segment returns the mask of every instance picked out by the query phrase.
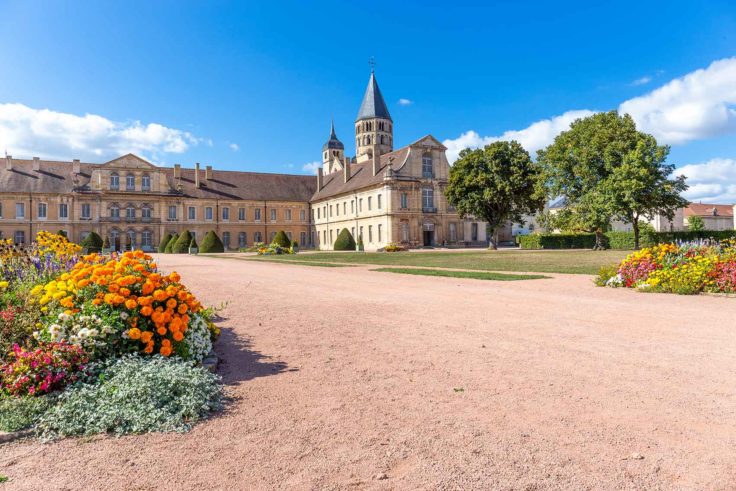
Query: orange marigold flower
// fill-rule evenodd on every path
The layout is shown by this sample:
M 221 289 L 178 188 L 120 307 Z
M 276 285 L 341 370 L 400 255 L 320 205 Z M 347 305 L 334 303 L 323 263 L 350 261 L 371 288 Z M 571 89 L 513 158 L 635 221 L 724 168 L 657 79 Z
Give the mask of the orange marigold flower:
M 142 287 L 142 294 L 144 295 L 148 295 L 152 293 L 154 289 L 154 285 L 153 283 L 149 281 L 145 281 Z
M 180 280 L 180 275 L 176 272 L 172 272 L 169 276 L 169 280 L 173 282 L 179 282 Z
M 174 340 L 178 342 L 182 341 L 184 337 L 184 334 L 180 331 L 175 331 L 173 335 Z
M 140 329 L 136 328 L 131 328 L 128 332 L 128 337 L 129 335 L 130 339 L 136 340 L 140 339 L 141 335 L 141 333 Z
M 120 288 L 118 284 L 114 283 L 113 283 L 109 285 L 108 290 L 113 293 L 115 293 L 119 292 Z
M 143 331 L 141 334 L 140 338 L 141 342 L 145 343 L 149 343 L 153 340 L 152 339 L 154 333 L 150 331 Z
M 188 308 L 186 304 L 182 304 L 178 306 L 177 312 L 180 314 L 184 314 L 187 312 Z
M 159 326 L 156 331 L 159 335 L 163 336 L 166 335 L 167 331 L 166 327 L 162 326 Z
M 90 281 L 87 279 L 83 279 L 78 282 L 78 286 L 79 288 L 83 288 L 89 285 Z
M 167 308 L 169 309 L 173 309 L 177 306 L 177 302 L 176 299 L 172 298 L 170 298 L 166 303 Z
M 151 307 L 146 305 L 147 306 L 143 306 L 140 311 L 141 315 L 148 317 L 149 315 L 150 317 L 153 312 L 153 311 Z
M 102 303 L 102 300 L 98 298 L 96 298 L 92 300 L 92 304 L 98 306 Z
M 164 346 L 171 346 L 171 341 L 168 339 L 163 339 L 161 343 Z
M 154 300 L 161 302 L 167 299 L 169 297 L 168 296 L 165 291 L 161 290 L 155 290 L 153 294 Z
M 129 299 L 125 301 L 125 305 L 127 309 L 132 310 L 136 308 L 137 307 L 137 303 L 136 300 L 133 299 Z
M 153 353 L 154 348 L 154 344 L 153 342 L 149 342 L 146 346 L 144 350 L 144 352 L 149 354 L 152 353 Z
M 160 354 L 166 357 L 170 356 L 172 352 L 172 350 L 170 346 L 162 346 L 160 349 Z
M 127 288 L 121 288 L 119 292 L 121 296 L 128 297 L 130 294 L 130 290 Z

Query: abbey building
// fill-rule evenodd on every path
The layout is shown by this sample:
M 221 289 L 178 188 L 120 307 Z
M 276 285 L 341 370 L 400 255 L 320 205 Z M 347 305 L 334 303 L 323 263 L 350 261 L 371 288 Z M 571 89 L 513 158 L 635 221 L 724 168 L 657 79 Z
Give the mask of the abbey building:
M 165 234 L 188 230 L 199 239 L 210 230 L 215 230 L 230 251 L 268 241 L 281 229 L 302 247 L 331 250 L 338 233 L 345 227 L 357 238 L 361 235 L 366 250 L 378 250 L 393 241 L 411 247 L 453 245 L 480 245 L 486 242 L 485 223 L 460 219 L 443 196 L 449 172 L 444 146 L 430 135 L 394 150 L 393 121 L 372 73 L 355 124 L 355 157 L 346 157 L 344 143 L 338 139 L 333 124 L 329 139 L 322 149 L 323 166 L 315 176 L 226 171 L 205 167 L 160 167 L 130 153 L 105 163 L 70 162 L 6 157 L 0 164 L 0 235 L 17 243 L 27 243 L 41 230 L 65 232 L 70 239 L 79 242 L 92 231 L 109 238 L 114 248 L 121 249 L 127 242 L 145 250 L 153 250 Z

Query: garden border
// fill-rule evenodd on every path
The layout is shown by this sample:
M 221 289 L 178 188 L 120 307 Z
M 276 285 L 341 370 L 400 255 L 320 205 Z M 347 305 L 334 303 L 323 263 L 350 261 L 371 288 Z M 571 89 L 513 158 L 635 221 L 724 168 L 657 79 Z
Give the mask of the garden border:
M 12 432 L 0 432 L 0 444 L 9 443 L 19 439 L 29 437 L 34 435 L 34 428 L 26 428 L 24 429 Z

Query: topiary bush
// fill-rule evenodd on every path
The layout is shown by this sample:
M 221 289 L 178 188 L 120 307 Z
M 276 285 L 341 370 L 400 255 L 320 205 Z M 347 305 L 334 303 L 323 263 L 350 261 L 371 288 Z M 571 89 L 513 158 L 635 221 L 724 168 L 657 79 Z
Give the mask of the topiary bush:
M 189 231 L 185 230 L 178 238 L 172 247 L 172 252 L 176 254 L 183 254 L 188 253 L 189 244 L 191 243 L 192 237 Z
M 167 246 L 172 237 L 171 233 L 166 233 L 162 238 L 160 243 L 158 247 L 158 252 L 160 253 L 164 253 Z
M 96 252 L 100 252 L 103 245 L 103 240 L 96 232 L 92 231 L 82 240 L 81 246 L 86 249 L 88 253 Z
M 354 239 L 352 235 L 347 228 L 343 228 L 338 235 L 334 244 L 333 249 L 336 251 L 356 251 L 356 244 Z
M 224 245 L 218 235 L 213 231 L 209 231 L 203 239 L 198 252 L 205 253 L 224 253 Z
M 275 236 L 270 245 L 277 245 L 283 248 L 289 248 L 291 245 L 291 241 L 283 230 L 280 230 Z
M 189 244 L 189 248 L 198 248 L 198 245 L 195 237 L 193 235 Z
M 109 236 L 105 236 L 103 243 L 103 249 L 110 249 L 110 243 Z
M 168 254 L 173 253 L 173 248 L 179 237 L 178 233 L 174 233 L 171 237 L 165 248 L 164 253 Z
M 43 437 L 49 439 L 74 435 L 87 435 L 107 432 L 116 434 L 141 433 L 157 431 L 187 432 L 194 423 L 221 407 L 222 391 L 218 377 L 205 369 L 188 362 L 156 356 L 152 357 L 127 356 L 116 360 L 106 367 L 95 382 L 78 385 L 62 393 L 56 405 L 41 416 L 37 428 Z

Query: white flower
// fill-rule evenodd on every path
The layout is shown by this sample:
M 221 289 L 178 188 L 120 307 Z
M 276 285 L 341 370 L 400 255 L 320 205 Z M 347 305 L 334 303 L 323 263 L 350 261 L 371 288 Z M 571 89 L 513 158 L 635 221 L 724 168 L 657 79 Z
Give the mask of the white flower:
M 77 334 L 80 339 L 86 339 L 88 336 L 89 338 L 89 329 L 85 328 L 83 328 L 79 330 Z
M 88 329 L 88 336 L 91 337 L 96 337 L 99 333 L 99 331 L 98 330 L 93 328 L 94 329 Z
M 128 315 L 126 312 L 121 312 L 120 314 L 120 318 L 123 320 L 127 320 L 129 316 Z

